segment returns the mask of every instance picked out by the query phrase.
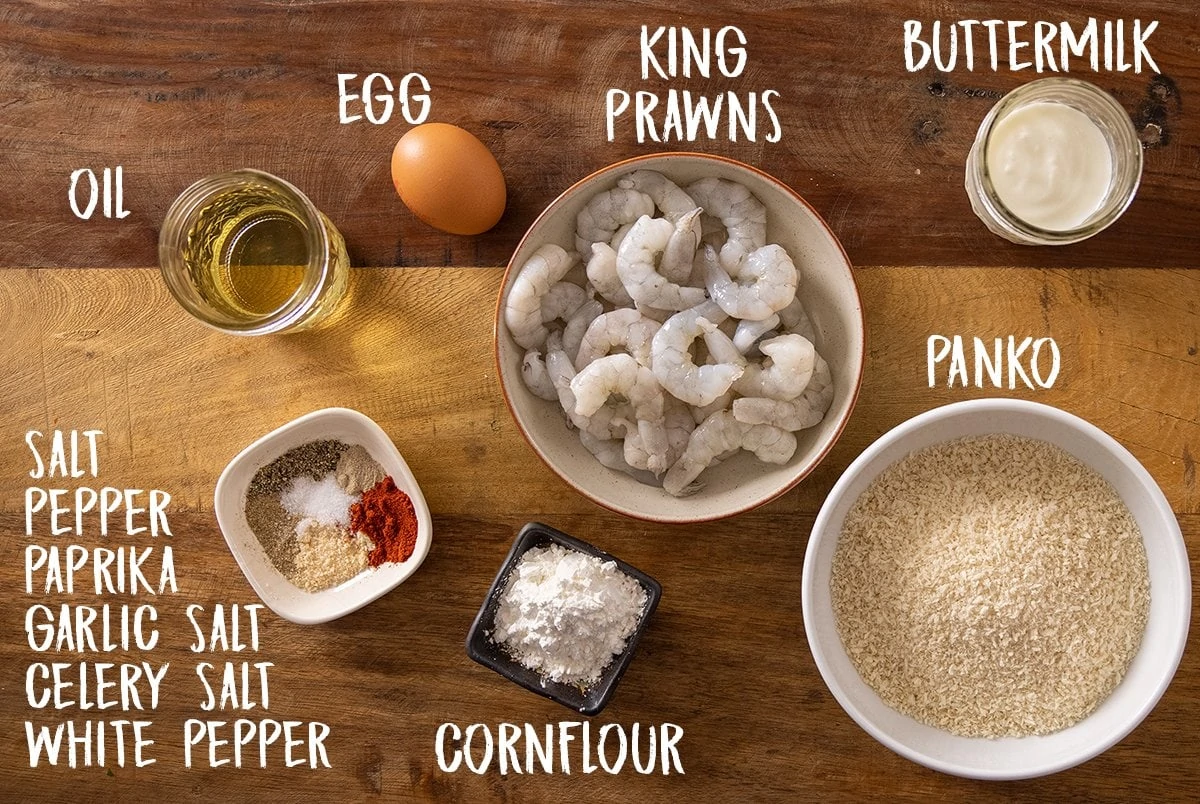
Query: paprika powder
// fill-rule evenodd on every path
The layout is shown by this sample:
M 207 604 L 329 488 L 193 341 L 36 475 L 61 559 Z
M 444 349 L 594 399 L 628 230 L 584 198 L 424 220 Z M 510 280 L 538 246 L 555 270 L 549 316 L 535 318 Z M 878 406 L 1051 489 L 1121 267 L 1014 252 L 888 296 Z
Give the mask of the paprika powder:
M 352 531 L 364 533 L 375 543 L 368 557 L 369 566 L 376 567 L 388 562 L 402 563 L 411 556 L 415 548 L 418 524 L 414 508 L 409 496 L 395 485 L 393 478 L 389 475 L 370 489 L 364 492 L 360 501 L 350 507 L 350 523 Z

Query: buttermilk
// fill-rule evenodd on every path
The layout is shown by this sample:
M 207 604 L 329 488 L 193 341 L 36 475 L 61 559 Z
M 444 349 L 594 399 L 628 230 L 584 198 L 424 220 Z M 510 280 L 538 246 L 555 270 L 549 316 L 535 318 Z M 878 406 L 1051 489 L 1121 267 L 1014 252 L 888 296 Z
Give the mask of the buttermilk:
M 904 21 L 904 47 L 907 70 L 913 73 L 930 65 L 943 72 L 951 72 L 961 63 L 969 72 L 975 69 L 977 48 L 987 55 L 991 71 L 999 72 L 1001 54 L 1007 55 L 1008 70 L 1015 71 L 1032 68 L 1037 72 L 1078 72 L 1085 63 L 1092 72 L 1142 72 L 1144 66 L 1156 73 L 1160 72 L 1147 47 L 1147 41 L 1158 26 L 1158 21 L 1143 22 L 1136 18 L 1128 25 L 1124 19 L 1098 21 L 1093 16 L 1078 30 L 1069 22 L 985 20 L 934 21 L 927 26 L 920 20 Z

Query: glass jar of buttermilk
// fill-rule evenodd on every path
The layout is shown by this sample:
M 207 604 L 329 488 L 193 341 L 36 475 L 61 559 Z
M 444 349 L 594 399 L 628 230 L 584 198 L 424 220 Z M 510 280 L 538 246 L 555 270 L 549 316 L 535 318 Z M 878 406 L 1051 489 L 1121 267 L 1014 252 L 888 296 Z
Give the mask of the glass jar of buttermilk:
M 1088 82 L 1058 77 L 1036 80 L 1011 91 L 995 105 L 983 121 L 967 159 L 965 185 L 973 210 L 992 232 L 1015 243 L 1031 245 L 1061 245 L 1082 241 L 1111 225 L 1131 203 L 1140 181 L 1143 160 L 1141 144 L 1129 115 L 1111 94 Z

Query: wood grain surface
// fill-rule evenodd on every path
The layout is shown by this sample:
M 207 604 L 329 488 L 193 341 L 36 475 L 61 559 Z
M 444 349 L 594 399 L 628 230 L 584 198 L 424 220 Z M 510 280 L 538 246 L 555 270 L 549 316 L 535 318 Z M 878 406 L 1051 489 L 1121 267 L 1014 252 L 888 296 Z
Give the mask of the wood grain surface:
M 494 269 L 355 269 L 345 318 L 320 330 L 279 338 L 234 338 L 209 330 L 177 309 L 155 269 L 117 271 L 31 270 L 9 272 L 0 286 L 0 319 L 11 322 L 10 354 L 19 355 L 0 379 L 0 394 L 21 416 L 2 451 L 21 467 L 24 431 L 96 427 L 107 432 L 106 471 L 170 491 L 179 503 L 207 511 L 216 474 L 236 453 L 258 436 L 308 411 L 341 403 L 359 409 L 386 429 L 421 479 L 434 511 L 484 519 L 504 509 L 570 515 L 598 509 L 572 492 L 524 444 L 500 393 L 493 353 L 493 313 L 502 271 Z M 807 482 L 780 501 L 786 510 L 814 513 L 848 462 L 888 429 L 930 406 L 985 396 L 1020 396 L 1055 405 L 1089 419 L 1124 443 L 1158 480 L 1176 512 L 1200 513 L 1195 461 L 1200 454 L 1200 398 L 1193 392 L 1200 363 L 1200 275 L 1193 272 L 1139 269 L 1014 269 L 860 268 L 857 272 L 867 317 L 868 361 L 854 419 L 830 458 Z M 1049 391 L 946 388 L 944 370 L 937 389 L 927 385 L 926 338 L 933 333 L 987 337 L 1054 337 L 1063 351 L 1062 374 Z M 23 479 L 9 476 L 0 485 L 0 499 L 7 510 L 22 507 Z
M 1200 209 L 1200 121 L 1183 113 L 1190 97 L 1200 94 L 1200 19 L 1188 4 L 1146 1 L 1132 7 L 1114 0 L 1029 6 L 1021 3 L 860 2 L 722 3 L 693 8 L 658 2 L 489 2 L 472 4 L 470 14 L 488 24 L 464 24 L 461 4 L 444 2 L 209 2 L 200 10 L 148 2 L 8 2 L 0 15 L 0 72 L 5 82 L 0 128 L 6 187 L 0 197 L 0 265 L 112 267 L 155 263 L 158 226 L 173 197 L 197 178 L 226 169 L 255 166 L 293 181 L 344 231 L 355 265 L 502 265 L 536 214 L 569 184 L 618 159 L 660 150 L 700 150 L 746 161 L 792 185 L 826 216 L 855 264 L 1196 267 L 1193 229 Z M 979 123 L 1001 94 L 1037 76 L 1032 69 L 1011 73 L 1002 42 L 998 73 L 977 64 L 974 71 L 905 70 L 902 23 L 908 19 L 1067 20 L 1080 29 L 1089 18 L 1159 20 L 1148 46 L 1163 73 L 1076 72 L 1113 92 L 1132 116 L 1147 147 L 1144 179 L 1135 204 L 1111 230 L 1072 249 L 1023 249 L 983 235 L 962 191 L 963 164 Z M 430 81 L 431 119 L 464 125 L 492 148 L 509 180 L 509 211 L 485 239 L 442 235 L 421 224 L 402 206 L 391 187 L 387 156 L 408 125 L 397 112 L 387 124 L 339 123 L 338 73 L 383 73 L 396 82 L 414 70 Z M 719 139 L 639 144 L 626 114 L 612 142 L 606 137 L 605 94 L 609 88 L 659 93 L 663 109 L 670 88 L 711 96 L 773 91 L 782 134 L 778 142 Z M 640 26 L 737 27 L 746 35 L 747 69 L 736 77 L 641 79 Z M 129 219 L 79 222 L 64 202 L 72 169 L 118 165 L 124 168 Z M 87 246 L 63 250 L 64 236 Z
M 1081 767 L 1040 780 L 999 784 L 966 781 L 926 770 L 889 752 L 853 723 L 826 691 L 805 644 L 799 600 L 804 547 L 819 504 L 847 463 L 885 429 L 936 404 L 987 395 L 978 389 L 926 387 L 924 343 L 929 332 L 1045 333 L 1062 343 L 1064 376 L 1051 392 L 1016 394 L 1060 406 L 1100 424 L 1132 450 L 1161 484 L 1180 520 L 1194 566 L 1200 551 L 1200 503 L 1193 464 L 1200 428 L 1195 385 L 1200 325 L 1195 272 L 1137 269 L 1073 269 L 859 268 L 870 332 L 862 399 L 838 447 L 811 478 L 779 501 L 728 522 L 678 528 L 637 522 L 604 511 L 576 494 L 539 462 L 517 432 L 499 394 L 492 351 L 492 312 L 502 273 L 495 269 L 360 269 L 353 272 L 353 302 L 345 317 L 319 332 L 281 338 L 236 339 L 210 332 L 175 309 L 153 270 L 12 270 L 0 285 L 0 318 L 12 322 L 9 360 L 0 390 L 15 412 L 0 435 L 0 531 L 7 534 L 0 566 L 6 638 L 0 644 L 1 757 L 9 786 L 28 800 L 68 800 L 81 783 L 97 798 L 201 800 L 290 799 L 580 800 L 856 800 L 878 793 L 897 800 L 1126 800 L 1134 794 L 1167 800 L 1187 798 L 1200 782 L 1200 666 L 1190 650 L 1157 710 L 1121 744 Z M 183 721 L 198 716 L 203 691 L 191 669 L 203 657 L 190 653 L 186 606 L 257 602 L 225 546 L 211 513 L 212 485 L 227 460 L 256 436 L 304 412 L 330 405 L 355 406 L 379 422 L 405 455 L 435 511 L 434 551 L 415 577 L 378 602 L 328 626 L 300 627 L 264 613 L 262 660 L 272 661 L 271 711 L 275 716 L 329 723 L 331 770 L 179 769 Z M 25 667 L 40 658 L 23 641 L 23 611 L 42 596 L 24 594 L 22 496 L 31 462 L 25 429 L 102 428 L 101 476 L 107 484 L 169 490 L 181 591 L 156 598 L 164 635 L 151 660 L 173 663 L 154 725 L 159 763 L 140 769 L 29 770 L 22 723 L 31 715 L 23 694 Z M 467 658 L 462 646 L 470 621 L 520 525 L 539 519 L 600 545 L 657 577 L 666 589 L 662 604 L 612 704 L 593 724 L 681 724 L 684 776 L 442 773 L 437 769 L 433 741 L 441 723 L 558 723 L 571 713 L 520 690 Z M 51 599 L 101 602 L 89 593 Z
M 803 636 L 799 581 L 808 535 L 823 500 L 850 462 L 890 427 L 942 403 L 998 395 L 1045 401 L 1093 421 L 1131 450 L 1160 484 L 1182 527 L 1194 575 L 1200 555 L 1200 262 L 1200 118 L 1189 111 L 1200 88 L 1200 12 L 1167 0 L 1044 3 L 814 0 L 716 3 L 315 0 L 183 3 L 11 0 L 0 7 L 0 569 L 0 801 L 864 801 L 1189 801 L 1200 787 L 1200 661 L 1191 645 L 1161 703 L 1124 741 L 1085 765 L 1042 779 L 1011 783 L 973 782 L 930 771 L 885 749 L 845 715 L 822 682 Z M 536 214 L 574 181 L 621 158 L 669 150 L 694 150 L 741 159 L 788 182 L 825 217 L 854 262 L 868 324 L 866 371 L 856 411 L 833 452 L 799 487 L 762 508 L 728 521 L 681 528 L 637 522 L 603 510 L 571 490 L 527 446 L 503 402 L 493 355 L 493 315 L 503 267 Z M 264 612 L 260 652 L 194 654 L 187 606 L 259 602 L 228 551 L 211 510 L 215 480 L 230 458 L 258 436 L 304 413 L 333 404 L 357 408 L 378 422 L 405 455 L 434 511 L 434 546 L 423 568 L 390 595 L 332 624 L 301 627 Z M 608 549 L 661 581 L 665 596 L 612 703 L 592 724 L 679 724 L 684 775 L 444 772 L 438 769 L 434 740 L 441 724 L 555 723 L 578 718 L 467 659 L 462 642 L 517 529 L 538 519 Z M 1066 248 L 1021 248 L 991 236 L 971 212 L 963 187 L 963 165 L 981 119 L 1002 94 L 1038 75 L 1012 71 L 1003 48 L 997 69 L 904 69 L 904 20 L 1065 20 L 1080 28 L 1090 18 L 1159 21 L 1148 45 L 1162 73 L 1074 71 L 1111 92 L 1130 114 L 1145 149 L 1143 182 L 1128 213 L 1097 238 Z M 155 266 L 160 223 L 174 196 L 199 177 L 234 167 L 258 167 L 293 181 L 339 226 L 355 267 L 345 317 L 314 333 L 246 339 L 223 336 L 189 319 L 169 297 Z M 26 593 L 24 495 L 32 460 L 25 432 L 100 428 L 100 480 L 108 486 L 168 490 L 179 593 L 155 596 Z M 496 229 L 476 238 L 445 235 L 418 222 L 393 192 L 387 158 L 408 125 L 397 110 L 386 124 L 339 123 L 338 73 L 385 73 L 394 83 L 412 71 L 429 79 L 430 119 L 467 127 L 494 152 L 508 180 L 508 209 Z M 171 662 L 153 729 L 155 765 L 30 769 L 24 724 L 96 713 L 36 710 L 27 705 L 25 669 L 35 661 Z M 270 661 L 270 710 L 244 714 L 328 723 L 330 769 L 182 767 L 184 721 L 205 718 L 196 662 Z M 780 138 L 709 139 L 638 143 L 629 115 L 606 137 L 606 91 L 717 95 L 774 92 Z M 925 342 L 929 336 L 1053 337 L 1062 350 L 1062 372 L 1051 390 L 928 387 Z M 163 640 L 151 654 L 37 654 L 25 639 L 25 611 L 36 603 L 156 605 Z M 641 26 L 744 31 L 748 66 L 738 77 L 641 78 Z M 73 170 L 123 166 L 126 219 L 76 219 L 66 198 Z M 148 545 L 140 536 L 109 540 L 90 534 L 56 543 Z

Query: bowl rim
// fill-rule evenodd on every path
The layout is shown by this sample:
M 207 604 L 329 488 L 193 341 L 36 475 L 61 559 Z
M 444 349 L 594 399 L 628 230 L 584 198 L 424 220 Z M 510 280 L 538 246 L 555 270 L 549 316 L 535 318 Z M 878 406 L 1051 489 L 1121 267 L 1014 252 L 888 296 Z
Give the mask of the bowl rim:
M 840 439 L 852 415 L 860 394 L 868 349 L 868 332 L 861 291 L 852 264 L 844 246 L 821 214 L 793 188 L 778 178 L 752 165 L 725 156 L 687 151 L 666 151 L 626 158 L 594 170 L 571 184 L 551 201 L 530 224 L 513 250 L 500 281 L 493 317 L 493 356 L 500 388 L 510 415 L 525 442 L 552 473 L 581 495 L 607 510 L 642 521 L 675 525 L 697 524 L 730 518 L 748 512 L 779 498 L 800 484 L 822 463 Z M 615 502 L 604 500 L 590 493 L 560 471 L 536 443 L 517 416 L 514 402 L 505 383 L 500 351 L 504 295 L 513 271 L 516 257 L 531 239 L 532 233 L 573 194 L 586 184 L 605 175 L 633 170 L 639 164 L 666 158 L 689 158 L 722 163 L 750 173 L 776 187 L 804 208 L 837 248 L 844 264 L 862 333 L 862 349 L 845 414 L 837 423 L 821 450 L 784 485 L 768 495 L 726 511 L 710 515 L 664 515 L 651 512 L 639 512 Z
M 432 515 L 416 477 L 396 445 L 378 423 L 359 411 L 344 407 L 328 407 L 306 413 L 279 426 L 256 439 L 236 454 L 227 464 L 214 487 L 214 514 L 220 531 L 241 572 L 260 599 L 277 615 L 293 623 L 308 625 L 330 622 L 368 605 L 394 589 L 413 575 L 424 562 L 432 546 Z M 223 515 L 230 504 L 222 499 L 234 490 L 244 496 L 244 489 L 229 489 L 235 469 L 253 453 L 290 432 L 314 421 L 329 418 L 341 418 L 354 423 L 379 440 L 380 445 L 388 454 L 386 459 L 398 466 L 418 522 L 418 532 L 413 554 L 402 564 L 403 572 L 393 579 L 373 583 L 366 591 L 351 596 L 339 587 L 315 592 L 301 592 L 313 598 L 325 598 L 327 603 L 317 614 L 310 614 L 305 607 L 296 607 L 273 592 L 236 541 L 233 531 L 239 530 L 234 523 L 223 521 Z
M 584 715 L 593 716 L 600 713 L 609 703 L 633 659 L 638 644 L 661 600 L 663 586 L 652 576 L 588 542 L 539 521 L 530 521 L 520 529 L 486 593 L 469 629 L 465 642 L 466 653 L 473 661 L 492 670 L 512 683 Z M 568 697 L 564 687 L 571 686 L 549 681 L 538 684 L 531 683 L 514 672 L 514 666 L 520 666 L 515 659 L 509 658 L 497 644 L 495 651 L 485 652 L 478 648 L 478 643 L 492 644 L 487 632 L 494 624 L 500 596 L 519 560 L 528 552 L 541 543 L 554 544 L 616 565 L 618 569 L 639 583 L 647 595 L 646 605 L 622 652 L 604 669 L 613 668 L 607 673 L 602 673 L 595 700 L 588 704 L 586 695 Z
M 983 398 L 946 404 L 913 416 L 884 433 L 850 464 L 827 496 L 815 520 L 806 549 L 802 575 L 802 612 L 807 644 L 824 683 L 846 713 L 873 738 L 900 756 L 935 770 L 960 777 L 995 781 L 1028 779 L 1060 772 L 1097 757 L 1130 734 L 1156 706 L 1175 675 L 1187 642 L 1191 611 L 1191 578 L 1185 543 L 1174 511 L 1154 478 L 1130 451 L 1108 433 L 1079 416 L 1048 404 L 1013 398 Z M 825 540 L 838 538 L 828 528 L 835 509 L 862 472 L 885 450 L 913 433 L 955 417 L 983 412 L 1024 415 L 1046 420 L 1083 435 L 1109 452 L 1128 470 L 1156 508 L 1168 514 L 1162 540 L 1172 554 L 1173 573 L 1186 603 L 1177 610 L 1177 622 L 1169 623 L 1173 639 L 1160 655 L 1160 672 L 1143 704 L 1122 718 L 1120 726 L 1085 748 L 1057 760 L 1030 763 L 1026 766 L 1001 769 L 980 768 L 938 758 L 892 738 L 856 705 L 850 694 L 835 677 L 821 640 L 816 635 L 814 578 L 819 547 Z

